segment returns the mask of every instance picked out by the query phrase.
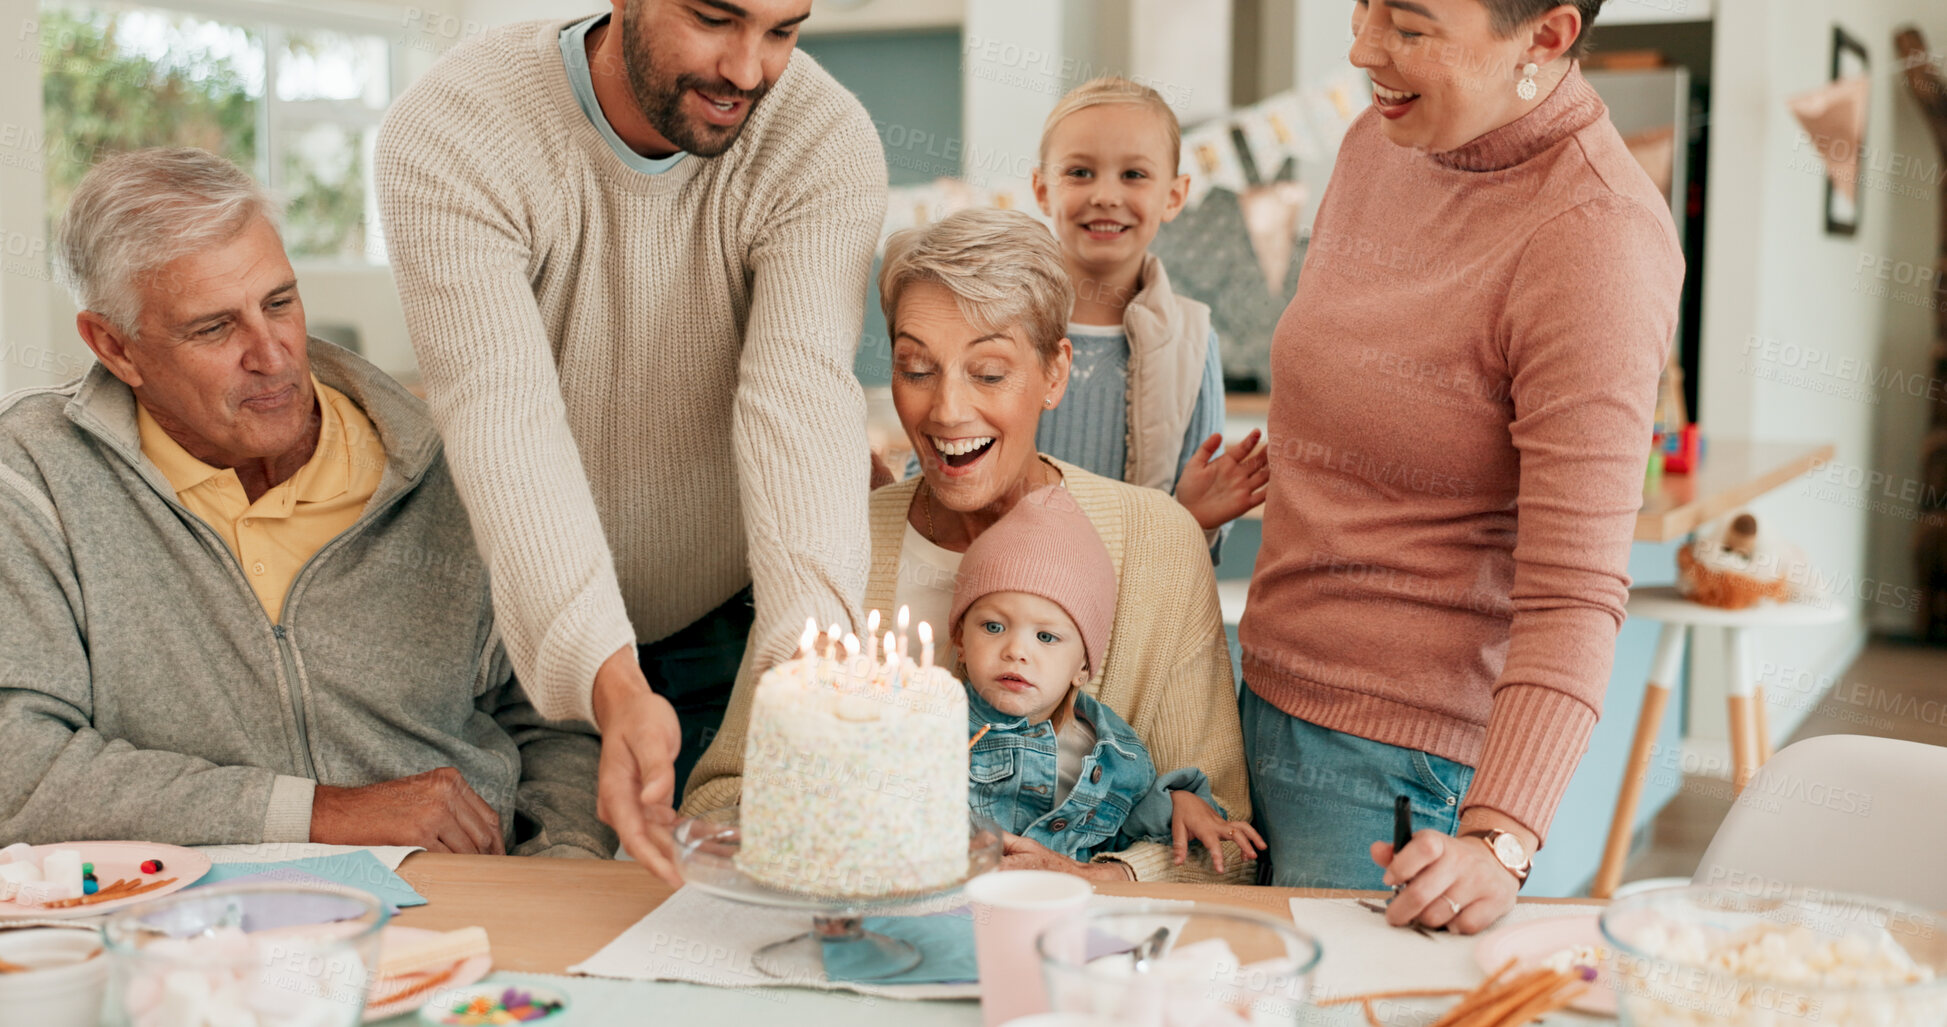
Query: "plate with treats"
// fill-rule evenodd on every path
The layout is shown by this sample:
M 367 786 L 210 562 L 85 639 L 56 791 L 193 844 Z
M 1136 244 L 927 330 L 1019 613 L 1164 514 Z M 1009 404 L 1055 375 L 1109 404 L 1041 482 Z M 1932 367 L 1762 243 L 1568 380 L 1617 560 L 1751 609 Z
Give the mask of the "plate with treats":
M 196 850 L 166 844 L 132 841 L 86 841 L 34 846 L 20 844 L 0 849 L 0 921 L 22 919 L 68 919 L 96 916 L 179 891 L 200 880 L 211 869 L 212 859 Z
M 1571 1010 L 1610 1018 L 1617 1016 L 1617 997 L 1607 977 L 1610 957 L 1595 914 L 1536 919 L 1496 930 L 1484 936 L 1475 946 L 1474 957 L 1478 966 L 1490 975 L 1512 963 L 1511 972 L 1517 975 L 1540 969 L 1579 976 L 1589 984 L 1567 1005 Z
M 453 990 L 466 988 L 485 978 L 494 966 L 486 930 L 476 926 L 445 932 L 388 924 L 381 930 L 378 975 L 371 988 L 362 1021 L 370 1023 L 409 1013 L 435 1002 L 451 999 Z

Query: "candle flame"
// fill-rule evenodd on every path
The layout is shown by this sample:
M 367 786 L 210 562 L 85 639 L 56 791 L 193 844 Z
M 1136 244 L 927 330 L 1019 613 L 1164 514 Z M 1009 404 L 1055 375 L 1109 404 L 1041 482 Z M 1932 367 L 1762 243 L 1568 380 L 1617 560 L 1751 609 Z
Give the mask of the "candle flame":
M 896 621 L 899 630 L 903 633 L 907 628 L 911 618 L 910 609 L 907 605 L 902 605 L 897 612 Z
M 859 654 L 861 646 L 859 640 L 856 635 L 848 632 L 844 637 L 843 643 L 848 659 L 855 658 Z

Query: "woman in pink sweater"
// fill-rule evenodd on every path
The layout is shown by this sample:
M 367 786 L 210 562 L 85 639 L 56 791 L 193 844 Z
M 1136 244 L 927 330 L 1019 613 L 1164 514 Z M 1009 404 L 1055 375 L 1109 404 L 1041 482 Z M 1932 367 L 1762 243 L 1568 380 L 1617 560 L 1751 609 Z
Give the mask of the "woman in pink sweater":
M 1350 59 L 1372 77 L 1375 103 L 1351 127 L 1320 208 L 1297 293 L 1274 336 L 1265 535 L 1240 632 L 1246 688 L 1241 707 L 1257 812 L 1278 884 L 1370 888 L 1406 883 L 1388 919 L 1478 932 L 1510 909 L 1600 713 L 1628 583 L 1625 570 L 1650 440 L 1654 390 L 1674 329 L 1684 265 L 1666 203 L 1631 156 L 1575 62 L 1602 0 L 1359 0 Z M 1410 795 L 1420 833 L 1398 854 L 1391 845 L 1394 796 Z

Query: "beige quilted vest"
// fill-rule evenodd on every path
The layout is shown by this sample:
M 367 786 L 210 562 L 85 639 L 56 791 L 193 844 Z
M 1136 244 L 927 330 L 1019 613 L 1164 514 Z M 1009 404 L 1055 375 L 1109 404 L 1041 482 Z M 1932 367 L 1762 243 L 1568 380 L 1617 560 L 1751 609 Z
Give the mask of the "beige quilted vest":
M 1145 257 L 1140 276 L 1140 290 L 1125 310 L 1124 325 L 1130 347 L 1127 393 L 1127 455 L 1123 481 L 1173 493 L 1183 438 L 1194 410 L 1209 351 L 1210 309 L 1199 301 L 1174 295 L 1162 264 L 1153 254 Z

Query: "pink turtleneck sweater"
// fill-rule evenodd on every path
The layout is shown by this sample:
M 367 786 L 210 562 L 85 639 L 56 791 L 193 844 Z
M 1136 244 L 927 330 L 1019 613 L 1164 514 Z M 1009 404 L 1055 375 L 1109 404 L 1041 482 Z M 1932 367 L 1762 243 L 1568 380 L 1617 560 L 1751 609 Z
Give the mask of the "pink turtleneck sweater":
M 1600 712 L 1628 588 L 1626 566 L 1648 453 L 1655 388 L 1676 320 L 1684 264 L 1667 204 L 1626 149 L 1593 87 L 1575 70 L 1529 115 L 1452 151 L 1430 155 L 1388 142 L 1372 109 L 1351 126 L 1320 208 L 1298 288 L 1274 335 L 1269 433 L 1271 480 L 1261 547 L 1240 632 L 1247 685 L 1284 712 L 1331 729 L 1422 750 L 1478 768 L 1463 805 L 1501 811 L 1543 837 Z

